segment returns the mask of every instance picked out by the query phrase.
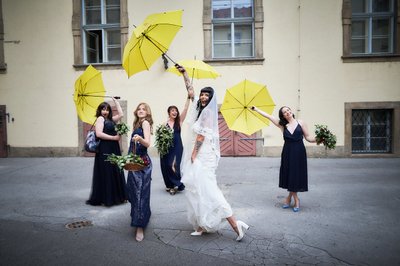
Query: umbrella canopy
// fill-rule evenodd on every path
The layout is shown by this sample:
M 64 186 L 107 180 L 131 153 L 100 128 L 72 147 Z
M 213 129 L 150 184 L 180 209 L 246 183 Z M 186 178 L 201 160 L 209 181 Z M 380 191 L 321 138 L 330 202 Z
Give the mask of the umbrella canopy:
M 190 77 L 198 79 L 210 79 L 210 78 L 214 79 L 220 76 L 221 76 L 213 67 L 208 64 L 207 64 L 200 60 L 182 60 L 177 62 L 179 65 L 184 67 Z M 177 67 L 171 67 L 166 70 L 173 73 L 174 73 L 178 75 L 183 75 L 175 68 Z
M 244 133 L 250 135 L 264 127 L 269 125 L 269 120 L 266 118 L 255 112 L 250 109 L 253 105 L 267 113 L 272 114 L 275 105 L 265 85 L 260 84 L 247 80 L 245 80 L 227 90 L 220 110 L 229 128 L 232 130 Z
M 123 66 L 128 76 L 129 77 L 136 73 L 149 69 L 154 62 L 163 54 L 165 54 L 175 36 L 182 26 L 182 10 L 177 10 L 149 15 L 144 21 L 143 23 L 135 28 L 131 37 L 124 49 L 123 58 Z
M 75 85 L 75 90 L 73 98 L 75 103 L 76 108 L 79 118 L 84 122 L 89 124 L 93 124 L 96 118 L 95 116 L 97 108 L 104 100 L 105 90 L 101 75 L 101 72 L 94 68 L 93 66 L 89 65 L 80 77 L 76 80 Z

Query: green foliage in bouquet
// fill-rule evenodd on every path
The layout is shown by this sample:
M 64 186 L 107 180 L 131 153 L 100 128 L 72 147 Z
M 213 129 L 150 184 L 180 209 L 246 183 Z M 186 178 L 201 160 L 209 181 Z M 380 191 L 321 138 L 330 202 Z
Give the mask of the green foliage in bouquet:
M 118 134 L 122 136 L 122 135 L 126 135 L 129 131 L 129 126 L 125 123 L 121 122 L 121 123 L 116 124 L 115 129 Z
M 173 130 L 162 123 L 161 125 L 157 126 L 155 136 L 155 146 L 157 149 L 161 157 L 163 157 L 168 151 L 171 146 L 173 146 Z
M 320 125 L 316 124 L 315 127 L 316 127 L 315 132 L 317 144 L 321 144 L 322 143 L 325 147 L 325 149 L 331 149 L 329 150 L 335 149 L 336 145 L 336 136 L 328 129 L 326 125 Z
M 126 155 L 116 155 L 112 153 L 113 154 L 108 155 L 106 161 L 112 162 L 110 163 L 115 164 L 122 170 L 127 163 L 135 163 L 143 165 L 145 165 L 145 164 L 142 158 L 138 155 L 131 153 L 130 153 Z

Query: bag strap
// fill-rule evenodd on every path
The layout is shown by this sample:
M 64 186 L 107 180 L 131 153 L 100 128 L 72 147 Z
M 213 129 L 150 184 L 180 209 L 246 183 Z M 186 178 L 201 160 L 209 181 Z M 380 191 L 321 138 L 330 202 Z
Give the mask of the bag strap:
M 95 126 L 97 119 L 96 117 L 96 119 L 93 124 L 92 124 L 90 129 L 89 130 L 89 131 L 93 129 L 92 128 Z M 105 124 L 105 121 L 104 122 Z
M 132 152 L 134 154 L 136 154 L 136 141 L 133 141 Z
M 94 126 L 97 120 L 97 117 L 96 119 L 93 124 L 92 124 L 90 129 L 89 130 L 89 131 L 92 130 L 92 129 Z

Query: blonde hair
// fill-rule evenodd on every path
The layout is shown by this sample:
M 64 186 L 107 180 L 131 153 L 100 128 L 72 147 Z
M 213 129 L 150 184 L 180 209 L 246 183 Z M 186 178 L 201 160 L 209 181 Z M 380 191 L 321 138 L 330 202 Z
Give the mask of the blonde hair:
M 142 126 L 143 121 L 146 120 L 149 122 L 150 126 L 150 133 L 153 134 L 153 120 L 150 106 L 146 103 L 143 102 L 139 103 L 134 111 L 134 114 L 135 118 L 133 124 L 133 128 L 134 130 Z M 145 120 L 140 120 L 137 114 L 137 112 L 139 108 L 142 104 L 143 105 L 145 110 L 146 110 L 146 117 L 143 119 Z

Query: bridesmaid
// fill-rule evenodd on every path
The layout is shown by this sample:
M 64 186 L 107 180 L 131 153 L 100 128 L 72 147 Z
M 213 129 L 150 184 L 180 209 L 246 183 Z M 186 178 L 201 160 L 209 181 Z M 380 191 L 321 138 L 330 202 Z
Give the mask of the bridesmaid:
M 150 138 L 152 133 L 152 129 L 153 121 L 150 106 L 145 103 L 140 103 L 137 107 L 134 112 L 135 119 L 133 125 L 133 130 L 130 144 L 129 151 L 141 156 L 144 161 L 148 163 L 145 169 L 138 171 L 128 171 L 127 185 L 129 200 L 131 204 L 131 226 L 136 228 L 136 233 L 135 237 L 138 242 L 142 241 L 144 238 L 144 231 L 149 221 L 151 215 L 150 202 L 151 177 L 152 171 L 152 163 L 146 149 L 149 147 L 151 142 Z
M 253 106 L 251 109 L 272 121 L 271 122 L 282 130 L 284 139 L 284 144 L 281 156 L 281 162 L 279 180 L 279 187 L 289 190 L 289 194 L 286 198 L 282 207 L 285 209 L 289 208 L 292 200 L 294 200 L 293 211 L 297 213 L 300 209 L 300 202 L 297 193 L 308 191 L 308 183 L 307 160 L 306 150 L 303 141 L 303 136 L 309 143 L 316 143 L 315 137 L 311 136 L 306 123 L 301 120 L 296 120 L 294 115 L 289 107 L 285 106 L 281 107 L 279 111 L 279 119 L 272 116 Z
M 168 118 L 166 126 L 173 129 L 173 145 L 169 148 L 168 152 L 164 156 L 160 157 L 160 162 L 161 170 L 166 188 L 166 191 L 173 195 L 178 191 L 183 191 L 185 187 L 181 180 L 181 172 L 180 167 L 182 156 L 183 150 L 183 146 L 181 136 L 181 126 L 185 119 L 187 112 L 190 100 L 190 96 L 188 95 L 182 114 L 180 114 L 178 108 L 175 106 L 169 106 L 167 110 L 168 114 Z
M 124 172 L 117 167 L 118 166 L 107 161 L 107 156 L 113 153 L 117 155 L 121 155 L 119 143 L 120 137 L 115 130 L 115 125 L 123 116 L 123 111 L 118 101 L 114 98 L 112 98 L 117 108 L 117 113 L 113 114 L 110 104 L 106 102 L 101 103 L 97 108 L 96 115 L 95 129 L 97 138 L 101 139 L 99 146 L 99 151 L 96 153 L 94 162 L 91 193 L 89 198 L 86 202 L 86 204 L 96 206 L 101 205 L 109 207 L 115 205 L 121 204 L 126 202 L 127 198 L 126 186 Z

